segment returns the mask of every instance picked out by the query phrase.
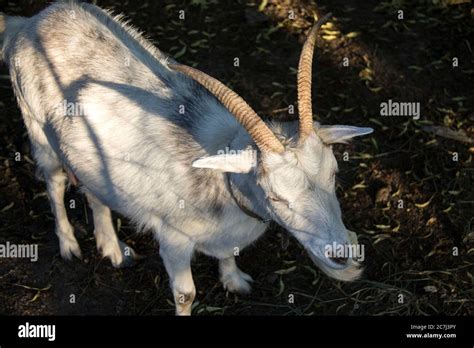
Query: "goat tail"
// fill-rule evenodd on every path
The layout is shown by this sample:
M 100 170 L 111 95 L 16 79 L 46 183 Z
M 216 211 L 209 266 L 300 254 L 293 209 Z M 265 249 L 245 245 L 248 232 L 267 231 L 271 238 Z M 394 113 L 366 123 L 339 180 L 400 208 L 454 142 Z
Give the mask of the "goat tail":
M 13 16 L 8 16 L 2 12 L 0 12 L 0 60 L 3 60 L 3 52 L 7 41 L 8 41 L 18 32 L 28 18 L 23 17 Z

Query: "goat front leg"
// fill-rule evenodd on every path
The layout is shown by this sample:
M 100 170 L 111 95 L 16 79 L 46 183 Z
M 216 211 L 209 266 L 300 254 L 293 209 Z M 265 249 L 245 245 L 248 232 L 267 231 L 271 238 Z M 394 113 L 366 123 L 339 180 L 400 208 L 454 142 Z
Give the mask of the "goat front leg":
M 170 278 L 170 284 L 174 298 L 176 311 L 176 315 L 182 316 L 191 315 L 192 306 L 196 292 L 192 276 L 191 265 L 191 261 L 194 250 L 194 243 L 184 236 L 176 235 L 177 231 L 171 240 L 167 241 L 160 240 L 160 254 L 164 262 L 165 267 Z
M 94 234 L 96 238 L 97 248 L 102 255 L 110 259 L 114 267 L 117 268 L 129 267 L 134 265 L 137 258 L 138 258 L 134 250 L 126 244 L 120 241 L 117 236 L 114 228 L 110 209 L 99 201 L 95 196 L 88 192 L 86 194 L 89 205 L 93 211 L 94 227 Z
M 219 261 L 219 267 L 220 279 L 225 289 L 231 292 L 238 293 L 246 294 L 250 292 L 251 288 L 250 284 L 253 280 L 251 276 L 245 273 L 238 268 L 236 264 L 235 258 L 236 257 L 232 256 L 227 258 L 221 259 Z
M 60 167 L 58 169 L 44 172 L 44 176 L 46 183 L 48 195 L 51 204 L 51 208 L 55 218 L 56 228 L 56 234 L 58 237 L 60 244 L 60 252 L 62 257 L 67 260 L 71 259 L 73 255 L 81 259 L 81 251 L 78 243 L 74 235 L 73 227 L 71 225 L 67 217 L 67 214 L 64 203 L 64 197 L 66 176 Z

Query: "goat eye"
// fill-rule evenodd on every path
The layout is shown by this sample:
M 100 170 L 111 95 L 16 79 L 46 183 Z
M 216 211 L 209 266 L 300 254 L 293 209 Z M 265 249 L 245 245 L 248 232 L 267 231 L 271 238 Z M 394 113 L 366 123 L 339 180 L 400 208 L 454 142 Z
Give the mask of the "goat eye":
M 271 201 L 276 202 L 285 202 L 285 200 L 276 196 L 272 195 L 269 195 L 268 197 Z

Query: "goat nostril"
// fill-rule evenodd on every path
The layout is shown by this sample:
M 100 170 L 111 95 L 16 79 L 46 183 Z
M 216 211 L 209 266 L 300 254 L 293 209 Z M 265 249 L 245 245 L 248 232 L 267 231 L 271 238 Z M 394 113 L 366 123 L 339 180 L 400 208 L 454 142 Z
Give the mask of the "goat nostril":
M 348 259 L 347 257 L 330 257 L 329 259 L 334 262 L 338 264 L 345 265 L 347 263 Z

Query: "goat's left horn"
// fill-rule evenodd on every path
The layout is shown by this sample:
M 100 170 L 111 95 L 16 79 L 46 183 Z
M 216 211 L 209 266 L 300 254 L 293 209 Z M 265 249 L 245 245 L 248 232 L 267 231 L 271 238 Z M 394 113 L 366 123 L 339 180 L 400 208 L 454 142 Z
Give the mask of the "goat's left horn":
M 299 144 L 303 143 L 308 136 L 313 130 L 312 99 L 311 93 L 312 79 L 312 62 L 315 43 L 318 30 L 324 23 L 328 21 L 333 14 L 329 13 L 317 21 L 309 33 L 302 50 L 300 57 L 297 78 L 298 110 L 299 108 Z
M 236 93 L 216 79 L 199 70 L 185 65 L 175 64 L 170 64 L 169 67 L 190 77 L 198 82 L 211 92 L 234 116 L 239 122 L 248 132 L 262 152 L 275 152 L 280 153 L 284 151 L 284 146 L 265 123 L 249 105 Z

